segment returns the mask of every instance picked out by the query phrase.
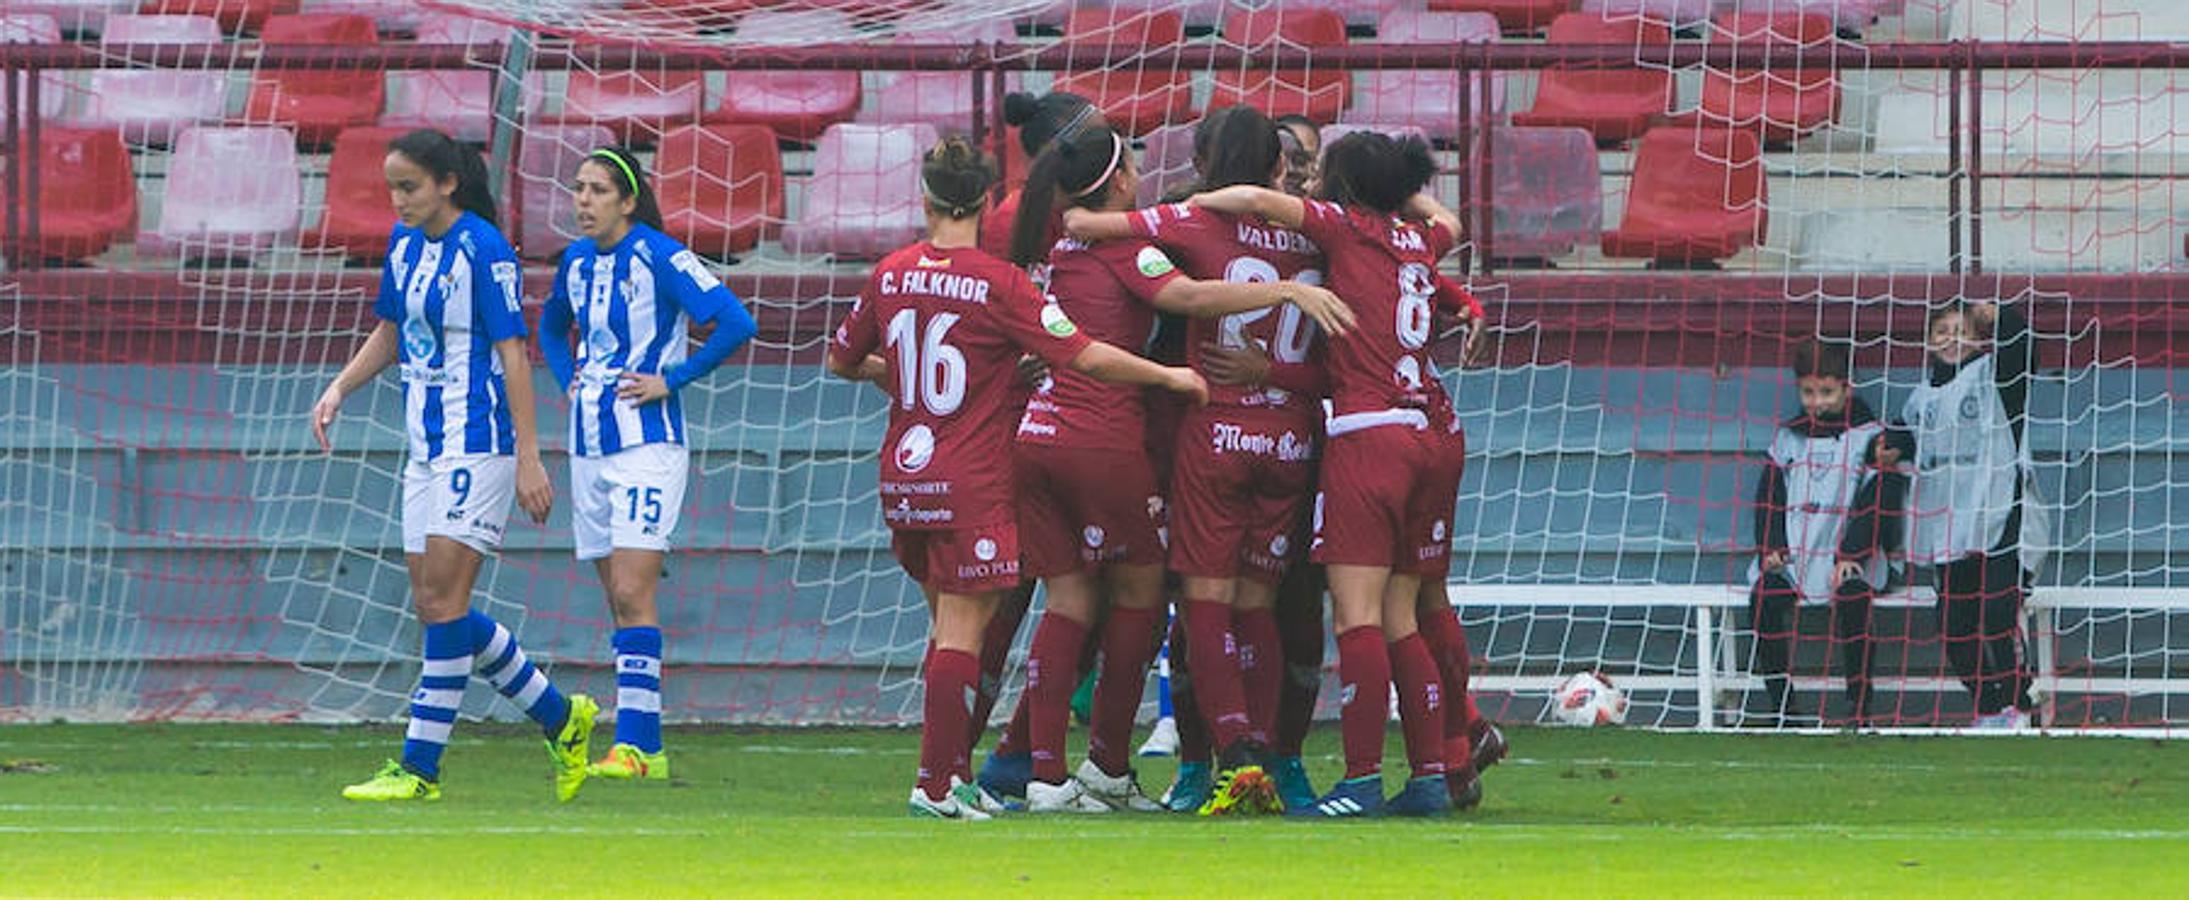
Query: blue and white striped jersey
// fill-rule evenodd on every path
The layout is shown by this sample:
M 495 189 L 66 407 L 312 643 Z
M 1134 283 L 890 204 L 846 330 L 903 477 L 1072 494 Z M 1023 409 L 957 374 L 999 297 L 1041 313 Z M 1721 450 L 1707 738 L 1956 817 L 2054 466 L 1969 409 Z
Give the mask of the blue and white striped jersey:
M 686 359 L 689 347 L 688 330 L 691 320 L 711 320 L 731 306 L 743 317 L 741 302 L 689 249 L 644 223 L 633 223 L 629 233 L 611 249 L 601 250 L 592 239 L 580 239 L 565 249 L 548 305 L 566 305 L 578 333 L 569 452 L 581 456 L 604 456 L 647 443 L 686 443 L 680 397 L 674 390 L 664 399 L 638 406 L 616 396 L 617 382 L 622 373 L 663 374 Z
M 432 460 L 445 455 L 512 454 L 515 446 L 502 364 L 491 345 L 527 334 L 521 311 L 520 267 L 511 246 L 494 226 L 467 211 L 437 240 L 418 229 L 398 224 L 393 230 L 374 313 L 398 328 L 400 369 L 405 388 L 409 456 L 416 460 Z

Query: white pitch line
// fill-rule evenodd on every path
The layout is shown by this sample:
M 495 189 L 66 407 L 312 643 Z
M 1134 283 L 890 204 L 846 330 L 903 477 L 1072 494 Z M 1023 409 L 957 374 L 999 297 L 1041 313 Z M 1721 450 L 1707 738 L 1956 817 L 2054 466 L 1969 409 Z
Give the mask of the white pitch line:
M 919 751 L 915 748 L 878 748 L 851 746 L 808 746 L 753 744 L 728 747 L 734 752 L 749 753 L 795 755 L 870 756 L 917 756 Z
M 417 835 L 450 836 L 482 835 L 491 836 L 546 835 L 629 835 L 695 837 L 710 834 L 700 830 L 659 829 L 626 827 L 540 826 L 419 827 L 415 826 L 364 827 L 249 827 L 85 825 L 33 826 L 0 824 L 0 834 L 42 835 L 46 834 L 156 834 L 226 836 L 404 836 Z
M 57 812 L 134 814 L 139 813 L 173 813 L 188 814 L 211 813 L 269 813 L 290 814 L 307 811 L 293 806 L 232 805 L 177 806 L 171 805 L 135 806 L 112 804 L 41 804 L 12 803 L 0 805 L 0 813 Z
M 201 741 L 179 740 L 175 743 L 182 749 L 293 749 L 318 750 L 384 747 L 401 741 L 399 733 L 391 732 L 388 738 L 342 742 L 318 741 L 245 741 L 231 740 Z M 22 751 L 93 750 L 111 750 L 115 746 L 111 743 L 70 741 L 0 741 L 0 750 Z
M 1880 842 L 2046 840 L 2170 842 L 2189 841 L 2189 829 L 2026 829 L 1946 827 L 1878 829 L 1874 824 L 1857 822 L 1735 827 L 1720 830 L 1706 826 L 1607 826 L 1595 823 L 1564 825 L 1503 825 L 1478 821 L 1443 824 L 1421 823 L 1422 836 L 1457 840 L 1618 842 L 1642 840 L 1770 841 L 1793 838 L 1834 839 L 1866 843 Z M 558 835 L 620 834 L 689 837 L 714 835 L 709 830 L 577 825 L 456 826 L 411 824 L 341 827 L 271 826 L 182 826 L 81 824 L 37 825 L 0 823 L 0 834 L 161 834 L 249 836 Z M 214 806 L 137 808 L 114 805 L 59 805 L 7 804 L 0 812 L 297 812 L 292 808 Z M 1011 829 L 1017 840 L 1143 840 L 1147 835 L 1101 827 L 1046 828 L 1032 831 L 1012 829 L 1009 816 L 987 829 Z M 1254 840 L 1325 842 L 1348 835 L 1345 831 L 1301 822 L 1301 826 L 1257 831 Z M 919 830 L 917 826 L 902 830 L 848 829 L 831 833 L 853 839 L 901 839 Z M 1115 821 L 1168 822 L 1160 816 L 1132 816 Z M 1200 832 L 1223 840 L 1229 830 Z M 1181 837 L 1196 832 L 1187 828 L 1170 834 Z M 751 822 L 763 825 L 771 819 L 755 816 Z
M 1469 823 L 1458 825 L 1422 822 L 1420 836 L 1461 841 L 1574 841 L 1615 843 L 1631 841 L 1675 839 L 1717 841 L 1750 841 L 1837 838 L 1855 842 L 1984 841 L 2016 840 L 2189 841 L 2189 829 L 2096 829 L 2028 830 L 1944 828 L 1879 831 L 1865 822 L 1830 825 L 1765 826 L 1716 831 L 1700 827 L 1610 826 L 1594 823 L 1565 826 L 1528 826 Z M 1348 836 L 1346 823 L 1302 823 L 1255 831 L 1249 839 L 1255 841 L 1295 841 L 1325 843 Z M 1013 832 L 1013 840 L 1145 840 L 1149 835 L 1125 831 L 1072 829 L 1063 831 Z M 902 840 L 912 831 L 848 830 L 834 833 L 847 838 Z M 1202 835 L 1222 841 L 1238 835 L 1227 830 L 1197 830 Z M 1166 833 L 1167 838 L 1197 834 L 1195 828 Z M 1005 828 L 1009 825 L 975 825 L 975 830 Z M 1376 832 L 1387 838 L 1391 832 Z
M 1589 758 L 1577 757 L 1568 759 L 1507 758 L 1503 763 L 1527 766 L 1594 765 L 1641 768 L 1758 769 L 1777 771 L 1796 770 L 1829 771 L 1849 770 L 1924 773 L 1940 772 L 2037 773 L 2055 770 L 2032 766 L 1975 766 L 1965 765 L 1945 766 L 1930 764 L 1878 762 L 1799 762 L 1720 760 L 1666 760 Z

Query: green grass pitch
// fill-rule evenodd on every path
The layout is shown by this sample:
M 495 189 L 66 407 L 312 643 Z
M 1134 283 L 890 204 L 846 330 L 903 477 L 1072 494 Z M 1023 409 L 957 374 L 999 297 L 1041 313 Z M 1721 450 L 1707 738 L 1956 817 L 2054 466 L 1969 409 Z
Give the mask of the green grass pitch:
M 1821 737 L 1513 729 L 1515 758 L 1490 772 L 1485 808 L 1450 820 L 1304 823 L 1275 820 L 1195 821 L 1185 817 L 1013 818 L 977 825 L 910 820 L 904 809 L 918 738 L 911 730 L 671 730 L 676 780 L 666 784 L 593 783 L 570 805 L 554 803 L 539 739 L 515 728 L 465 725 L 447 754 L 441 803 L 398 807 L 345 803 L 337 788 L 370 773 L 401 741 L 398 727 L 21 725 L 0 728 L 0 895 L 801 895 L 1062 895 L 1407 896 L 1678 895 L 2189 896 L 2189 744 L 2119 739 Z M 1322 728 L 1309 748 L 1318 785 L 1334 775 L 1336 733 Z M 1170 762 L 1146 760 L 1142 779 L 1154 792 L 1169 780 Z

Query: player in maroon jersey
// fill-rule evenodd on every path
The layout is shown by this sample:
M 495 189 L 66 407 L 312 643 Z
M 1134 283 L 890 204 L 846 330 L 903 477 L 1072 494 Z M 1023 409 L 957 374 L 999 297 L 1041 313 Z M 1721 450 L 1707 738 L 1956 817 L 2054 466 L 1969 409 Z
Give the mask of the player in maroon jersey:
M 1358 131 L 1326 147 L 1314 199 L 1306 201 L 1263 188 L 1236 186 L 1194 196 L 1193 205 L 1264 219 L 1299 230 L 1324 249 L 1328 285 L 1352 306 L 1360 322 L 1348 340 L 1331 343 L 1325 358 L 1331 392 L 1321 489 L 1315 501 L 1312 558 L 1327 564 L 1345 694 L 1342 715 L 1347 777 L 1300 815 L 1338 817 L 1378 815 L 1387 807 L 1381 792 L 1383 729 L 1392 682 L 1396 682 L 1412 778 L 1388 805 L 1392 813 L 1430 815 L 1450 810 L 1442 736 L 1444 712 L 1439 672 L 1415 625 L 1419 577 L 1405 570 L 1436 522 L 1452 513 L 1433 492 L 1443 440 L 1429 432 L 1428 353 L 1437 262 L 1457 243 L 1458 219 L 1422 192 L 1436 167 L 1425 143 Z
M 1448 791 L 1456 808 L 1471 808 L 1481 802 L 1480 772 L 1504 755 L 1503 734 L 1479 714 L 1468 686 L 1470 655 L 1467 640 L 1446 586 L 1451 560 L 1451 547 L 1446 520 L 1456 506 L 1465 461 L 1466 441 L 1454 402 L 1433 370 L 1425 382 L 1430 392 L 1430 433 L 1441 445 L 1425 492 L 1437 499 L 1444 514 L 1432 520 L 1427 535 L 1416 534 L 1417 550 L 1399 569 L 1419 578 L 1416 608 L 1419 633 L 1436 663 L 1445 702 L 1443 733 Z M 1436 313 L 1458 319 L 1466 334 L 1458 353 L 1461 366 L 1479 363 L 1487 321 L 1479 300 L 1463 286 L 1439 274 L 1433 303 Z
M 1128 768 L 1130 731 L 1162 619 L 1165 503 L 1146 449 L 1146 422 L 1139 390 L 1107 386 L 1073 372 L 1059 372 L 1028 403 L 1018 436 L 1017 460 L 1021 541 L 1026 575 L 1043 579 L 1048 602 L 1034 637 L 1026 690 L 1033 772 L 1025 797 L 1035 812 L 1158 808 L 1139 793 Z M 1180 273 L 1165 253 L 1141 238 L 1097 243 L 1047 239 L 1054 206 L 1120 211 L 1132 208 L 1138 181 L 1126 138 L 1103 126 L 1058 138 L 1032 165 L 1015 229 L 1012 260 L 1025 265 L 1046 258 L 1045 280 L 1050 294 L 1090 337 L 1128 346 L 1149 341 L 1158 309 L 1206 322 L 1273 313 L 1274 306 L 1301 332 L 1312 322 L 1342 332 L 1352 315 L 1335 295 L 1313 285 L 1270 278 L 1206 280 Z M 1062 754 L 1074 671 L 1097 615 L 1102 613 L 1102 668 L 1096 687 L 1090 759 L 1068 778 Z M 1246 765 L 1237 780 L 1239 796 L 1274 802 L 1258 770 Z M 1300 428 L 1286 448 L 1304 460 L 1312 449 L 1312 432 Z M 1236 713 L 1236 756 L 1250 743 L 1243 708 Z
M 1082 129 L 1107 126 L 1101 110 L 1086 98 L 1069 92 L 1053 91 L 1038 95 L 1015 91 L 1002 98 L 1005 123 L 1017 130 L 1015 137 L 1029 160 L 1034 159 L 1057 138 L 1072 136 Z M 998 256 L 1008 256 L 1023 190 L 1022 186 L 1008 189 L 984 221 L 980 239 L 981 248 Z M 1003 139 L 1012 139 L 1014 135 L 1006 134 Z
M 924 671 L 926 693 L 918 783 L 910 794 L 913 814 L 952 819 L 987 819 L 992 806 L 970 782 L 968 717 L 977 680 L 983 632 L 1001 596 L 1019 583 L 1019 553 L 1008 447 L 1020 412 L 1009 404 L 1021 351 L 1037 353 L 1058 371 L 1071 370 L 1106 382 L 1152 386 L 1206 399 L 1207 384 L 1189 369 L 1159 366 L 1114 346 L 1091 340 L 1016 267 L 976 249 L 979 220 L 995 171 L 971 144 L 953 136 L 925 155 L 921 173 L 930 236 L 878 262 L 852 313 L 839 325 L 829 351 L 828 368 L 842 378 L 878 382 L 894 397 L 880 474 L 880 497 L 898 561 L 921 586 L 932 608 L 932 637 Z
M 1230 810 L 1240 800 L 1239 772 L 1265 766 L 1288 803 L 1306 805 L 1316 799 L 1298 759 L 1298 743 L 1269 752 L 1287 665 L 1274 608 L 1279 584 L 1300 549 L 1294 546 L 1311 491 L 1320 425 L 1320 338 L 1313 323 L 1289 308 L 1194 320 L 1187 331 L 1189 363 L 1205 374 L 1210 355 L 1253 347 L 1290 371 L 1307 374 L 1306 383 L 1212 386 L 1211 404 L 1188 415 L 1179 430 L 1171 502 L 1171 567 L 1185 578 L 1185 654 L 1174 653 L 1174 671 L 1191 665 L 1192 704 L 1220 747 L 1223 773 L 1199 807 L 1206 815 Z M 1124 214 L 1071 211 L 1064 217 L 1068 234 L 1089 239 L 1150 238 L 1195 276 L 1251 283 L 1290 279 L 1319 284 L 1324 260 L 1316 243 L 1297 232 L 1245 217 L 1179 203 Z M 1284 179 L 1286 168 L 1276 123 L 1252 107 L 1232 106 L 1209 112 L 1196 132 L 1203 189 L 1245 184 L 1267 187 Z M 1322 633 L 1318 590 L 1303 621 L 1319 652 Z M 1179 790 L 1199 791 L 1193 780 L 1183 778 Z
M 1016 137 L 1027 158 L 1035 158 L 1058 136 L 1106 124 L 1099 109 L 1084 97 L 1067 92 L 1052 91 L 1044 94 L 1012 93 L 1002 98 L 1006 123 L 1017 129 Z M 990 621 L 981 662 L 981 674 L 967 746 L 977 746 L 1000 691 L 1008 654 L 1031 603 L 1034 587 L 1030 580 L 1008 594 Z M 1022 797 L 1031 773 L 1027 734 L 1027 707 L 1022 698 L 979 775 L 982 788 L 999 797 Z M 984 216 L 978 246 L 999 257 L 1008 257 L 1021 191 L 1014 186 Z M 1025 357 L 1026 392 L 1045 375 L 1036 364 L 1039 357 Z M 1081 662 L 1081 672 L 1091 671 L 1092 658 Z

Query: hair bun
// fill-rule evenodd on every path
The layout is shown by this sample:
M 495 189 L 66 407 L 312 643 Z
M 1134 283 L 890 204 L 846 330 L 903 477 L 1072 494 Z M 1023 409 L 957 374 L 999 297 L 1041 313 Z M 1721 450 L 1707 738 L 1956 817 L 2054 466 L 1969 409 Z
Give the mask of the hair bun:
M 1024 92 L 1012 92 L 1005 96 L 1003 106 L 1005 123 L 1012 126 L 1021 126 L 1032 120 L 1039 110 L 1040 106 L 1038 98 L 1032 94 Z

